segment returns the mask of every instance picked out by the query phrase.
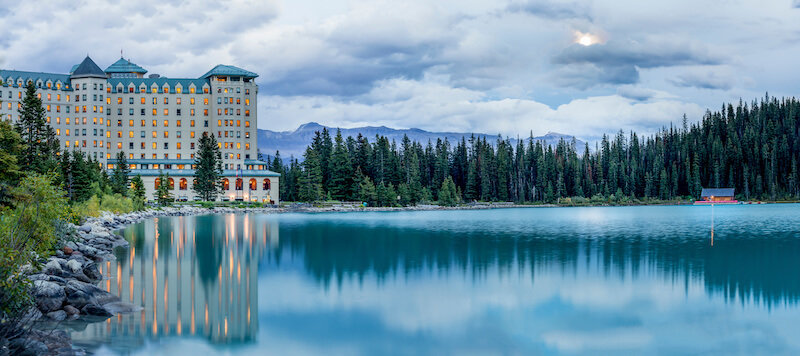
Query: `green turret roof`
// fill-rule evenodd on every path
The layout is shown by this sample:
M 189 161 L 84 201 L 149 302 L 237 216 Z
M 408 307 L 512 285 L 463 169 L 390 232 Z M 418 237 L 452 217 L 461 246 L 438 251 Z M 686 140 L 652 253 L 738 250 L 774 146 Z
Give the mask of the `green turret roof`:
M 148 71 L 124 58 L 120 58 L 120 59 L 111 65 L 107 69 L 106 67 L 105 73 L 139 73 L 143 74 Z
M 258 77 L 258 74 L 230 65 L 223 65 L 221 64 L 216 66 L 206 73 L 200 78 L 207 78 L 211 76 L 239 76 L 243 77 L 252 78 Z

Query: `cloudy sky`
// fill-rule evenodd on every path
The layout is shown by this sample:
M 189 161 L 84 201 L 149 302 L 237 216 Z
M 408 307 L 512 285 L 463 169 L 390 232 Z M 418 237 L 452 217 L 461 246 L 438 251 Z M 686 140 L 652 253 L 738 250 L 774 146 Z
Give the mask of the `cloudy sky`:
M 716 109 L 724 102 L 761 98 L 765 92 L 778 96 L 795 96 L 800 69 L 796 60 L 800 53 L 800 0 L 748 1 L 727 0 L 707 1 L 685 0 L 662 1 L 604 0 L 574 2 L 551 0 L 476 1 L 470 0 L 348 1 L 330 0 L 256 1 L 232 0 L 213 5 L 202 0 L 80 1 L 51 2 L 46 7 L 34 1 L 0 0 L 0 68 L 64 73 L 88 53 L 103 68 L 117 59 L 122 48 L 125 57 L 153 72 L 172 77 L 197 77 L 218 63 L 232 64 L 259 73 L 259 128 L 288 131 L 309 120 L 341 128 L 368 125 L 528 136 L 557 131 L 589 139 L 621 129 L 651 132 L 671 122 L 679 123 L 684 112 L 694 122 L 707 108 Z

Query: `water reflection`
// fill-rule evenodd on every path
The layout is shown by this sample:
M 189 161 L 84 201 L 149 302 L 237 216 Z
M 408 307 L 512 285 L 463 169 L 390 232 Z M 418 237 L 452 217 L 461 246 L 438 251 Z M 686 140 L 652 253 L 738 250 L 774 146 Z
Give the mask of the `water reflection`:
M 132 247 L 102 267 L 109 278 L 102 285 L 132 303 L 144 306 L 142 313 L 115 317 L 72 334 L 74 339 L 87 345 L 104 344 L 116 351 L 154 351 L 145 345 L 152 340 L 162 348 L 173 340 L 199 340 L 214 351 L 233 350 L 237 353 L 261 354 L 267 350 L 278 353 L 377 354 L 460 353 L 521 353 L 633 351 L 679 353 L 771 350 L 777 352 L 800 348 L 790 342 L 800 293 L 800 216 L 797 205 L 771 206 L 587 208 L 335 214 L 229 215 L 158 219 L 133 226 L 124 232 Z M 724 324 L 727 332 L 709 334 L 705 331 Z
M 130 241 L 130 250 L 116 250 L 116 260 L 105 263 L 102 272 L 108 279 L 100 285 L 130 303 L 143 306 L 143 311 L 129 315 L 118 315 L 101 324 L 90 324 L 83 330 L 72 335 L 76 343 L 92 349 L 99 344 L 105 344 L 118 352 L 139 348 L 149 340 L 174 337 L 202 337 L 215 344 L 246 343 L 253 342 L 259 329 L 257 316 L 258 304 L 258 264 L 269 244 L 276 244 L 278 237 L 277 224 L 262 220 L 255 223 L 250 215 L 228 215 L 221 218 L 213 216 L 160 218 L 138 224 L 123 231 L 124 236 Z

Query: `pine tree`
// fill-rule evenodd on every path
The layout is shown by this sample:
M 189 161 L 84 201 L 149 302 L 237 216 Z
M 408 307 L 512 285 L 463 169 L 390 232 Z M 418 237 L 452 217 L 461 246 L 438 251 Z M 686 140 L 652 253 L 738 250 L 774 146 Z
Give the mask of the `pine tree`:
M 299 192 L 299 200 L 310 202 L 322 200 L 324 196 L 322 186 L 323 179 L 320 159 L 317 151 L 309 147 L 306 151 L 302 165 L 302 171 L 298 180 Z
M 9 189 L 17 185 L 22 174 L 19 164 L 18 158 L 22 152 L 22 142 L 19 135 L 8 122 L 0 119 L 0 206 L 8 204 L 7 198 Z
M 332 156 L 330 160 L 330 170 L 329 192 L 334 200 L 344 200 L 352 195 L 350 189 L 353 183 L 352 179 L 353 173 L 351 170 L 350 157 L 341 134 L 341 130 L 337 130 Z
M 117 162 L 114 168 L 111 179 L 111 183 L 112 191 L 116 194 L 120 194 L 126 196 L 128 195 L 129 181 L 130 168 L 127 162 L 127 160 L 123 151 L 117 152 L 116 158 Z
M 169 182 L 170 178 L 168 173 L 164 173 L 160 169 L 158 179 L 158 185 L 154 194 L 154 197 L 160 206 L 167 206 L 171 204 L 174 200 L 172 193 L 172 187 Z
M 211 201 L 216 200 L 217 196 L 223 193 L 222 180 L 222 156 L 217 142 L 213 134 L 211 135 L 204 132 L 199 140 L 198 149 L 195 155 L 195 163 L 194 182 L 192 188 L 197 195 L 204 201 Z
M 31 82 L 27 82 L 26 92 L 19 110 L 20 117 L 16 124 L 15 128 L 23 142 L 24 148 L 18 160 L 22 167 L 23 171 L 43 174 L 56 169 L 58 165 L 57 157 L 59 152 L 59 145 L 54 131 L 45 120 L 45 110 L 42 104 L 42 100 L 37 96 L 35 85 Z
M 446 206 L 453 206 L 457 205 L 460 201 L 460 192 L 458 192 L 457 188 L 452 178 L 453 177 L 448 176 L 444 181 L 439 191 L 439 197 L 438 201 L 439 205 Z
M 359 188 L 359 199 L 364 202 L 370 205 L 375 205 L 377 198 L 376 189 L 374 185 L 369 177 L 365 175 L 361 181 Z
M 143 210 L 146 199 L 146 192 L 143 181 L 140 174 L 138 174 L 131 179 L 131 187 L 132 185 L 131 195 L 132 199 L 137 210 Z

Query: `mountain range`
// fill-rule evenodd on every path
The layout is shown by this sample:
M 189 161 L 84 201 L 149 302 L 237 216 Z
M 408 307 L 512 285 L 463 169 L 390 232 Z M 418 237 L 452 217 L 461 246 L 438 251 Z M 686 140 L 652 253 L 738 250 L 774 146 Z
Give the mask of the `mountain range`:
M 328 128 L 334 138 L 337 128 L 324 126 L 315 122 L 311 122 L 299 126 L 296 130 L 279 132 L 270 130 L 258 129 L 258 147 L 263 155 L 274 155 L 276 151 L 280 151 L 282 157 L 287 158 L 293 156 L 301 160 L 306 148 L 311 142 L 316 132 Z M 473 135 L 477 138 L 485 138 L 493 143 L 499 136 L 480 133 L 436 132 L 427 131 L 415 128 L 407 129 L 396 129 L 383 126 L 367 126 L 363 127 L 340 129 L 344 138 L 349 136 L 356 137 L 360 134 L 373 142 L 376 135 L 384 136 L 399 143 L 405 134 L 413 141 L 421 142 L 424 146 L 429 140 L 434 143 L 438 139 L 448 139 L 452 145 L 464 138 L 468 140 Z M 562 139 L 569 141 L 575 136 L 551 132 L 541 136 L 533 137 L 534 140 L 538 140 L 550 145 L 555 145 Z M 576 139 L 576 145 L 580 153 L 585 142 Z M 512 143 L 516 144 L 516 139 L 512 139 Z

